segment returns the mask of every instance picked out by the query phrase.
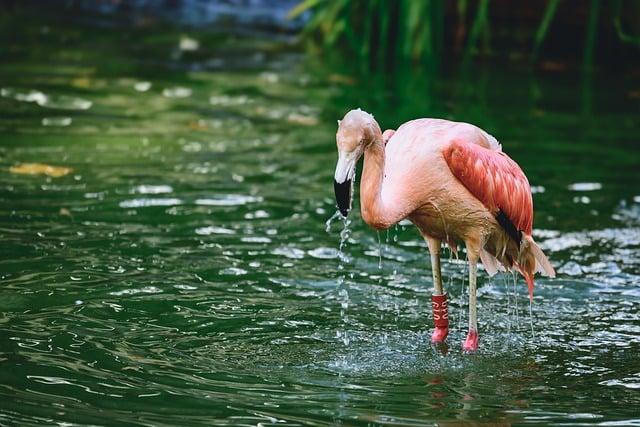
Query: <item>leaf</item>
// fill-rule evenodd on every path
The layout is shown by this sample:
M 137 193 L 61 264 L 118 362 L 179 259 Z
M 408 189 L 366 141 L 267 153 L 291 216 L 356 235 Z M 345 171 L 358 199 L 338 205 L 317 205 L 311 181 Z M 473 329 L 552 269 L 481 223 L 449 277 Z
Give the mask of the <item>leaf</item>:
M 72 172 L 74 169 L 67 167 L 55 166 L 39 163 L 24 163 L 14 166 L 10 167 L 9 171 L 15 174 L 38 175 L 44 175 L 56 178 L 64 176 Z
M 300 3 L 290 10 L 286 17 L 289 19 L 294 19 L 308 10 L 312 9 L 323 0 L 305 0 Z
M 537 57 L 540 48 L 542 44 L 545 39 L 552 21 L 556 13 L 559 2 L 559 0 L 549 0 L 546 7 L 543 18 L 539 26 L 535 36 L 533 55 L 535 57 Z

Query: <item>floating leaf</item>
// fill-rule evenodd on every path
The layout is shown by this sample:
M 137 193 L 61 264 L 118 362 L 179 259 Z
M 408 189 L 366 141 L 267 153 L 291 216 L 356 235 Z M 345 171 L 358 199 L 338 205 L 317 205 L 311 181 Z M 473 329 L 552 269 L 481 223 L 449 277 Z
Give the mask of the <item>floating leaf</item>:
M 71 86 L 84 89 L 90 88 L 92 84 L 91 81 L 88 77 L 84 76 L 83 77 L 79 77 L 75 78 L 70 82 Z
M 72 172 L 74 169 L 67 167 L 55 166 L 39 163 L 24 163 L 14 166 L 10 167 L 10 172 L 16 174 L 39 175 L 41 174 L 56 178 L 64 176 Z
M 209 127 L 205 124 L 207 123 L 202 120 L 200 120 L 194 121 L 196 120 L 188 122 L 188 126 L 189 128 L 195 131 L 207 131 Z

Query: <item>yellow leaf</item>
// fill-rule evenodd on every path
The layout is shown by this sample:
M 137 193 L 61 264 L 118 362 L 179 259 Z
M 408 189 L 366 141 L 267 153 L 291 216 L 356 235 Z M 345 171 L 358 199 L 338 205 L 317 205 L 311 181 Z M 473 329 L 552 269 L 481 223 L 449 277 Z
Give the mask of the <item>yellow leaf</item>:
M 92 87 L 91 86 L 91 80 L 87 77 L 82 76 L 84 77 L 78 77 L 74 79 L 71 81 L 71 85 L 75 87 L 84 89 Z
M 209 130 L 205 122 L 201 120 L 196 120 L 198 121 L 191 121 L 188 123 L 188 127 L 193 130 L 198 131 L 205 131 Z
M 74 170 L 71 168 L 58 166 L 54 166 L 40 163 L 24 163 L 14 166 L 10 167 L 10 172 L 16 174 L 20 174 L 37 175 L 41 174 L 56 178 L 64 176 L 72 172 Z

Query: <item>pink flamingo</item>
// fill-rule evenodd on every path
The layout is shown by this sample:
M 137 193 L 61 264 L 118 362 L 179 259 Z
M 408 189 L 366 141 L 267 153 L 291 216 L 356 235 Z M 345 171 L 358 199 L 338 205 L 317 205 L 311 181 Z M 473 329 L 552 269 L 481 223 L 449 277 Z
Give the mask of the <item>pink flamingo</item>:
M 336 139 L 339 156 L 335 172 L 334 187 L 338 208 L 345 217 L 351 208 L 352 191 L 357 161 L 364 154 L 364 165 L 360 187 L 361 215 L 366 223 L 377 230 L 385 229 L 407 218 L 416 225 L 427 244 L 430 254 L 434 286 L 432 300 L 435 328 L 431 338 L 433 343 L 442 343 L 448 335 L 447 295 L 443 290 L 440 267 L 440 243 L 445 242 L 455 251 L 460 240 L 466 245 L 469 267 L 469 331 L 462 348 L 469 353 L 478 349 L 476 295 L 477 263 L 480 259 L 490 276 L 501 270 L 515 270 L 523 275 L 528 286 L 529 296 L 533 299 L 534 273 L 555 277 L 555 271 L 532 237 L 533 205 L 529 183 L 521 168 L 503 152 L 497 140 L 479 128 L 470 124 L 436 119 L 418 119 L 405 123 L 396 131 L 388 130 L 383 133 L 372 115 L 359 109 L 349 111 L 339 123 Z

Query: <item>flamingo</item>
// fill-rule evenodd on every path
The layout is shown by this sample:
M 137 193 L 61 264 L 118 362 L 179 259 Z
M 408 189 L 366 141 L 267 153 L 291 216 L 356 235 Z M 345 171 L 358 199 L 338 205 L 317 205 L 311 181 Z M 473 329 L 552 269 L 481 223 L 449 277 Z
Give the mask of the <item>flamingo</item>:
M 529 298 L 533 299 L 534 273 L 539 272 L 548 277 L 555 277 L 555 271 L 547 258 L 532 237 L 533 205 L 529 182 L 519 165 L 505 154 L 497 140 L 482 129 L 470 124 L 439 119 L 423 118 L 407 122 L 395 130 L 387 130 L 383 133 L 372 115 L 359 109 L 348 112 L 338 123 L 336 138 L 338 157 L 334 178 L 334 190 L 339 211 L 346 217 L 351 209 L 353 185 L 355 181 L 356 165 L 360 157 L 364 156 L 360 188 L 362 219 L 376 230 L 386 229 L 406 218 L 415 225 L 426 242 L 430 255 L 434 288 L 431 301 L 435 327 L 430 341 L 435 344 L 444 343 L 449 331 L 447 294 L 443 290 L 440 266 L 440 250 L 443 242 L 456 251 L 458 242 L 465 243 L 469 269 L 469 299 L 468 332 L 462 348 L 466 352 L 477 352 L 479 339 L 477 320 L 477 264 L 480 260 L 491 277 L 499 271 L 515 270 L 523 276 L 528 286 Z

